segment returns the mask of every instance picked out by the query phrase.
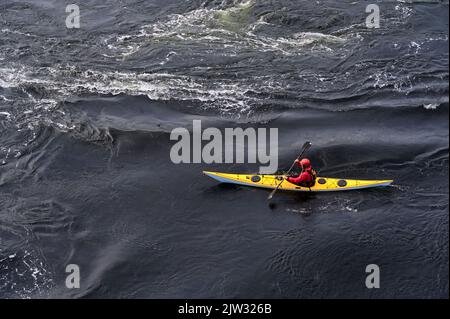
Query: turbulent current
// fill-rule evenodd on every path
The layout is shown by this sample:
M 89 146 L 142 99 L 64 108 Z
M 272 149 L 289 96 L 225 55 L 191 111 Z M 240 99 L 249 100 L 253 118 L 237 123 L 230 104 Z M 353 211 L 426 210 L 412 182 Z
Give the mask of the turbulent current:
M 66 6 L 74 1 L 56 0 L 0 0 L 0 298 L 439 298 L 448 297 L 448 201 L 449 108 L 448 1 L 376 1 L 380 9 L 380 28 L 367 28 L 367 1 L 233 0 L 93 0 L 80 2 L 80 28 L 66 28 Z M 288 168 L 306 139 L 314 143 L 308 154 L 321 176 L 367 179 L 395 179 L 393 188 L 309 195 L 278 193 L 276 209 L 268 208 L 266 190 L 216 184 L 201 173 L 205 170 L 253 174 L 258 168 L 253 164 L 174 164 L 170 158 L 170 132 L 177 127 L 191 128 L 193 120 L 202 120 L 204 125 L 223 129 L 232 127 L 278 128 L 280 171 Z M 376 263 L 381 269 L 381 289 L 367 289 L 365 268 Z M 66 288 L 66 265 L 78 264 L 81 275 L 80 289 Z

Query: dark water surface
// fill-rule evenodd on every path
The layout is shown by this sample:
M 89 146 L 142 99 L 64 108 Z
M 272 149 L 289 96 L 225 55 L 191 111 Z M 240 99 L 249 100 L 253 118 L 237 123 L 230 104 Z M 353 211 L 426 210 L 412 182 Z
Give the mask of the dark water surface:
M 149 298 L 285 298 L 376 298 L 448 298 L 448 156 L 449 152 L 448 101 L 449 88 L 448 39 L 448 1 L 377 1 L 381 11 L 381 29 L 367 29 L 365 23 L 367 1 L 311 1 L 277 0 L 225 1 L 137 0 L 105 1 L 93 0 L 81 2 L 81 29 L 67 29 L 65 7 L 74 1 L 46 0 L 0 0 L 0 298 L 110 297 Z M 280 168 L 287 168 L 306 139 L 314 143 L 309 155 L 323 176 L 369 179 L 390 178 L 397 180 L 391 188 L 315 195 L 277 194 L 275 210 L 268 207 L 265 190 L 219 185 L 201 174 L 201 170 L 256 172 L 255 164 L 173 164 L 170 159 L 170 131 L 176 127 L 191 127 L 193 119 L 201 119 L 206 127 L 274 127 L 279 129 Z M 64 285 L 66 264 L 80 265 L 81 289 L 69 290 Z M 365 288 L 365 266 L 374 263 L 381 267 L 381 289 Z

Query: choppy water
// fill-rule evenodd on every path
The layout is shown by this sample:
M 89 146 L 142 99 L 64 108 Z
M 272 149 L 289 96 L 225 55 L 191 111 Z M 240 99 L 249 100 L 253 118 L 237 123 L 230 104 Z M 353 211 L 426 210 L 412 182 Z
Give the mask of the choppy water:
M 153 0 L 85 1 L 81 4 L 81 29 L 65 28 L 65 6 L 73 1 L 26 1 L 0 0 L 0 298 L 76 297 L 187 298 L 252 297 L 288 298 L 330 297 L 448 297 L 448 97 L 449 93 L 448 36 L 448 1 L 378 1 L 381 11 L 381 29 L 366 29 L 366 1 L 296 1 L 292 0 L 210 1 Z M 169 158 L 171 129 L 191 125 L 194 118 L 220 128 L 242 126 L 279 128 L 281 168 L 288 167 L 305 140 L 314 141 L 310 156 L 322 175 L 356 178 L 395 178 L 394 188 L 327 194 L 305 197 L 293 194 L 278 194 L 276 210 L 268 209 L 265 190 L 217 185 L 201 174 L 202 169 L 254 173 L 256 165 L 173 165 Z M 382 268 L 381 290 L 365 289 L 365 266 L 373 262 Z M 70 263 L 79 264 L 82 278 L 80 290 L 65 289 L 65 266 Z

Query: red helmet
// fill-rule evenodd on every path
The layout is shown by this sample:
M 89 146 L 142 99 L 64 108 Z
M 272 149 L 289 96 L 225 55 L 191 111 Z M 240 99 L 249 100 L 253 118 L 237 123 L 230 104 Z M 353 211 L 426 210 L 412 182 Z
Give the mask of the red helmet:
M 307 158 L 305 158 L 301 160 L 300 163 L 301 167 L 305 168 L 309 168 L 311 165 L 311 161 Z

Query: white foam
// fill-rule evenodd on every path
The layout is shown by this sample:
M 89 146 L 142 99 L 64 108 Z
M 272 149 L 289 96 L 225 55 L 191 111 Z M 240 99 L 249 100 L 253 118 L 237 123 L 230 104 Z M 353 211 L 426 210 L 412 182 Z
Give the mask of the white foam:
M 439 104 L 437 103 L 432 103 L 428 104 L 424 104 L 423 107 L 428 110 L 436 110 L 438 108 Z
M 132 34 L 124 34 L 114 37 L 108 36 L 102 41 L 111 52 L 108 56 L 116 54 L 123 58 L 132 55 L 137 52 L 148 43 L 160 42 L 177 43 L 173 41 L 201 43 L 211 46 L 217 43 L 219 49 L 223 47 L 232 48 L 236 50 L 246 50 L 250 49 L 264 52 L 272 51 L 285 55 L 301 54 L 305 50 L 312 49 L 332 52 L 335 47 L 345 44 L 349 39 L 332 35 L 315 32 L 303 32 L 283 37 L 274 37 L 262 35 L 255 33 L 259 25 L 270 25 L 261 18 L 255 23 L 238 20 L 239 22 L 229 22 L 228 18 L 247 11 L 254 3 L 254 1 L 248 1 L 226 9 L 209 9 L 201 8 L 182 14 L 172 14 L 160 21 L 144 26 L 138 31 Z
M 22 65 L 14 64 L 14 66 L 0 68 L 0 86 L 5 87 L 22 92 L 26 99 L 24 103 L 28 105 L 32 102 L 34 107 L 21 111 L 21 115 L 38 116 L 41 111 L 50 111 L 56 109 L 59 102 L 73 96 L 85 94 L 117 95 L 124 94 L 135 96 L 146 96 L 153 100 L 160 100 L 201 101 L 203 107 L 214 109 L 221 113 L 231 112 L 235 114 L 247 112 L 251 109 L 251 104 L 259 102 L 258 98 L 247 95 L 249 91 L 259 93 L 282 88 L 283 84 L 270 76 L 265 79 L 260 78 L 256 79 L 228 80 L 212 81 L 208 79 L 164 73 L 103 72 L 94 70 L 79 70 L 72 66 L 63 66 L 33 69 Z M 36 85 L 45 89 L 45 98 L 39 98 L 29 93 L 25 88 Z M 68 73 L 73 75 L 67 77 Z
M 7 28 L 4 28 L 0 30 L 0 32 L 5 33 L 9 33 L 19 35 L 30 37 L 36 37 L 36 36 L 31 34 L 22 32 L 15 30 L 11 30 Z

